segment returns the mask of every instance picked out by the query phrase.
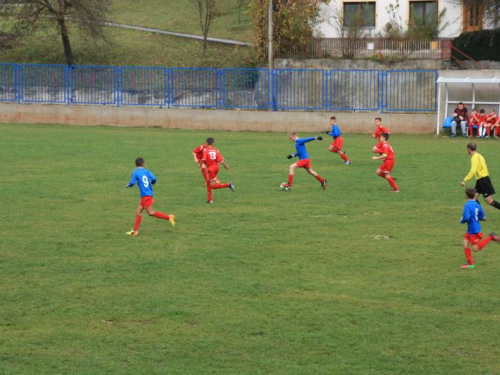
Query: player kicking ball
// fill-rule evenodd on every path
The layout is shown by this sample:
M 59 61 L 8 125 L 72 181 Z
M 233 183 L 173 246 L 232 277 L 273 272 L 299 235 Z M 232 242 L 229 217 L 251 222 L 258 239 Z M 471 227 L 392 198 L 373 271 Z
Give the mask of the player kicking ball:
M 327 185 L 327 180 L 322 177 L 312 169 L 311 162 L 308 154 L 306 148 L 306 143 L 311 141 L 318 140 L 323 140 L 322 136 L 317 137 L 303 138 L 299 138 L 298 134 L 294 132 L 289 134 L 290 141 L 294 142 L 296 149 L 296 153 L 288 155 L 286 159 L 291 159 L 295 157 L 299 157 L 299 161 L 289 166 L 289 170 L 288 183 L 282 183 L 282 190 L 289 190 L 293 187 L 294 172 L 296 168 L 304 168 L 308 173 L 316 178 L 321 184 L 322 189 L 325 190 Z
M 231 182 L 223 184 L 219 181 L 217 177 L 219 170 L 219 164 L 222 164 L 226 170 L 229 169 L 218 149 L 214 148 L 214 138 L 208 138 L 206 142 L 207 146 L 203 151 L 202 161 L 200 165 L 201 169 L 206 168 L 208 173 L 207 194 L 207 202 L 205 203 L 211 204 L 213 203 L 212 190 L 224 188 L 229 188 L 233 192 L 235 192 L 235 186 Z
M 394 166 L 395 162 L 394 151 L 389 143 L 388 144 L 389 134 L 387 133 L 382 133 L 379 139 L 379 143 L 373 147 L 372 152 L 381 154 L 378 156 L 373 156 L 372 159 L 375 160 L 384 160 L 383 164 L 377 169 L 376 174 L 382 178 L 386 179 L 392 188 L 392 191 L 399 193 L 399 189 L 395 182 L 395 178 L 391 176 L 391 172 Z
M 479 221 L 484 220 L 485 216 L 483 209 L 476 199 L 476 190 L 473 188 L 467 188 L 465 192 L 466 198 L 468 199 L 464 207 L 464 210 L 461 222 L 463 224 L 467 223 L 468 227 L 463 240 L 464 251 L 467 261 L 465 265 L 461 266 L 462 269 L 473 269 L 475 266 L 472 255 L 472 251 L 477 252 L 482 250 L 491 240 L 499 242 L 499 237 L 493 232 L 488 235 L 485 239 L 481 241 L 483 235 L 481 232 L 481 225 Z
M 334 140 L 329 147 L 329 151 L 334 153 L 338 153 L 343 160 L 345 165 L 352 164 L 343 149 L 343 139 L 341 135 L 341 132 L 337 124 L 336 117 L 332 116 L 330 119 L 330 124 L 332 127 L 331 131 L 326 131 L 326 134 L 332 136 Z
M 139 233 L 139 229 L 142 219 L 142 212 L 145 208 L 149 216 L 153 216 L 160 219 L 168 220 L 175 227 L 175 215 L 167 215 L 158 211 L 154 211 L 152 207 L 154 203 L 153 194 L 153 186 L 157 181 L 152 172 L 144 168 L 145 160 L 140 157 L 135 160 L 136 168 L 132 173 L 131 179 L 127 186 L 128 189 L 137 183 L 140 193 L 141 199 L 136 212 L 136 217 L 134 227 L 131 231 L 125 233 L 129 235 L 137 236 Z

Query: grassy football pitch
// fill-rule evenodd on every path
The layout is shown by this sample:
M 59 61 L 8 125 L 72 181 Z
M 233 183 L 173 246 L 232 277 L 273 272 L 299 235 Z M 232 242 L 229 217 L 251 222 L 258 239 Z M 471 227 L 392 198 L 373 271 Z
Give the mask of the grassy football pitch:
M 390 193 L 387 182 L 373 174 L 380 163 L 371 159 L 374 140 L 368 135 L 345 135 L 345 147 L 353 165 L 345 166 L 338 155 L 327 152 L 328 140 L 308 143 L 314 169 L 329 180 L 328 190 L 322 191 L 316 179 L 297 169 L 293 192 L 279 192 L 279 184 L 286 180 L 289 161 L 284 157 L 295 149 L 285 134 L 220 132 L 127 128 L 0 124 L 1 143 L 0 216 L 0 374 L 34 373 L 133 373 L 443 373 L 500 373 L 500 246 L 492 242 L 482 253 L 475 253 L 476 270 L 462 270 L 458 267 L 465 262 L 461 243 L 466 227 L 459 224 L 465 198 L 459 184 L 470 168 L 470 158 L 466 152 L 467 140 L 393 134 L 390 140 L 397 154 L 394 172 L 402 193 Z M 146 158 L 146 166 L 159 178 L 155 188 L 155 209 L 177 215 L 177 226 L 145 216 L 138 238 L 124 235 L 132 227 L 139 196 L 137 188 L 126 189 L 137 156 Z M 190 152 L 211 134 L 231 169 L 218 174 L 223 182 L 233 181 L 237 193 L 225 189 L 214 191 L 214 205 L 207 205 L 203 180 Z M 477 151 L 486 157 L 494 185 L 500 190 L 500 141 L 480 140 Z M 482 232 L 500 231 L 500 211 L 483 204 L 487 216 Z

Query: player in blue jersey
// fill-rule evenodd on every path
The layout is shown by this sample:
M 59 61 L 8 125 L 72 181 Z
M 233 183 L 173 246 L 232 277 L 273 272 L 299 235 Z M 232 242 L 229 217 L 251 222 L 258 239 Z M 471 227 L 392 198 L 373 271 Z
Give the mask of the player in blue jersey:
M 153 193 L 153 186 L 157 180 L 153 173 L 144 168 L 144 159 L 140 157 L 135 160 L 136 168 L 132 173 L 131 179 L 127 186 L 129 188 L 133 186 L 137 183 L 140 192 L 141 200 L 136 211 L 136 216 L 134 228 L 125 234 L 130 235 L 138 235 L 142 217 L 142 212 L 145 208 L 149 216 L 153 216 L 160 219 L 169 220 L 173 227 L 175 224 L 175 215 L 169 215 L 153 210 L 152 205 L 154 204 Z
M 296 153 L 287 156 L 288 160 L 297 156 L 300 160 L 290 166 L 289 169 L 288 183 L 282 186 L 290 189 L 292 188 L 294 176 L 294 170 L 298 167 L 306 169 L 307 172 L 315 177 L 321 184 L 323 190 L 326 190 L 327 181 L 323 178 L 311 168 L 311 162 L 305 146 L 306 143 L 315 140 L 324 140 L 321 136 L 317 137 L 303 138 L 299 138 L 295 132 L 289 134 L 289 139 L 295 143 Z
M 329 151 L 334 153 L 338 153 L 343 160 L 345 165 L 351 164 L 349 159 L 343 150 L 343 139 L 341 135 L 341 132 L 337 124 L 336 117 L 332 116 L 330 119 L 330 124 L 332 127 L 331 131 L 326 131 L 326 134 L 332 136 L 334 140 L 329 147 Z
M 473 269 L 475 266 L 472 255 L 471 247 L 474 252 L 482 250 L 491 240 L 499 242 L 499 237 L 493 232 L 488 235 L 485 239 L 481 241 L 483 235 L 481 232 L 481 226 L 479 222 L 480 220 L 484 220 L 485 216 L 483 209 L 476 199 L 476 190 L 473 188 L 467 188 L 465 193 L 468 200 L 465 205 L 463 215 L 461 221 L 462 224 L 467 223 L 467 232 L 465 233 L 463 241 L 464 251 L 467 261 L 465 265 L 461 266 L 462 269 Z

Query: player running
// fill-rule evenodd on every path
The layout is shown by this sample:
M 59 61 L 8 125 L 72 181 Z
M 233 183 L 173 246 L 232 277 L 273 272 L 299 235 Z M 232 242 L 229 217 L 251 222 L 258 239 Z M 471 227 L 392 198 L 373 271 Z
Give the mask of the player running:
M 332 116 L 330 119 L 330 124 L 332 127 L 331 131 L 326 131 L 326 134 L 333 137 L 334 141 L 329 147 L 329 151 L 334 153 L 338 153 L 343 160 L 345 165 L 351 164 L 349 159 L 346 155 L 342 148 L 343 148 L 343 139 L 341 135 L 341 132 L 337 124 L 336 117 Z
M 370 132 L 368 133 L 371 134 L 373 138 L 379 139 L 383 132 L 384 133 L 390 134 L 390 130 L 382 125 L 382 121 L 380 117 L 376 117 L 378 118 L 375 118 L 376 129 L 374 133 Z
M 474 176 L 476 180 L 476 184 L 475 188 L 476 192 L 476 199 L 481 193 L 487 203 L 495 208 L 500 209 L 500 203 L 494 200 L 493 196 L 495 192 L 494 188 L 490 179 L 488 169 L 484 157 L 477 152 L 477 147 L 474 142 L 470 142 L 467 146 L 467 150 L 471 158 L 471 169 L 460 185 L 464 187 L 466 182 Z
M 206 142 L 196 148 L 192 151 L 192 154 L 194 158 L 195 163 L 197 164 L 201 171 L 205 181 L 205 184 L 208 185 L 208 173 L 206 167 L 202 163 L 203 156 L 203 152 L 207 146 L 207 142 Z
M 294 133 L 289 134 L 289 138 L 293 143 L 295 141 L 296 153 L 288 155 L 287 158 L 291 159 L 298 156 L 299 160 L 295 163 L 289 166 L 289 170 L 288 183 L 284 184 L 283 187 L 290 189 L 292 188 L 294 176 L 294 170 L 298 167 L 306 169 L 306 171 L 317 179 L 321 184 L 323 190 L 325 190 L 327 185 L 327 181 L 317 173 L 312 170 L 311 163 L 309 156 L 306 149 L 305 143 L 315 140 L 324 140 L 321 136 L 317 137 L 303 138 L 302 139 L 298 137 L 297 133 L 293 132 Z
M 204 150 L 202 159 L 201 168 L 206 168 L 208 173 L 207 196 L 207 202 L 205 203 L 211 204 L 213 203 L 212 190 L 216 189 L 227 188 L 231 189 L 232 192 L 235 192 L 235 186 L 231 182 L 223 184 L 218 180 L 217 175 L 219 171 L 219 163 L 223 165 L 226 170 L 229 169 L 222 156 L 218 150 L 214 147 L 214 138 L 208 138 L 206 142 L 207 146 Z
M 397 180 L 391 176 L 391 172 L 394 166 L 395 162 L 394 152 L 390 144 L 388 143 L 389 135 L 388 133 L 382 133 L 379 139 L 379 143 L 373 147 L 372 152 L 381 154 L 378 156 L 373 156 L 372 159 L 375 160 L 384 160 L 383 164 L 377 169 L 376 174 L 381 177 L 387 180 L 393 189 L 392 191 L 398 193 L 400 192 L 398 187 L 395 182 Z
M 479 222 L 480 220 L 484 220 L 485 215 L 481 206 L 476 199 L 476 190 L 473 188 L 467 188 L 465 194 L 468 199 L 464 207 L 463 215 L 461 221 L 462 224 L 467 223 L 468 227 L 463 240 L 464 251 L 467 261 L 465 265 L 461 266 L 462 269 L 472 269 L 476 267 L 473 260 L 471 248 L 475 252 L 481 251 L 491 240 L 499 242 L 499 237 L 493 232 L 488 235 L 485 239 L 481 241 L 483 235 L 481 232 L 481 226 Z
M 149 216 L 153 216 L 160 219 L 169 220 L 173 227 L 175 225 L 175 217 L 173 214 L 169 215 L 156 211 L 154 211 L 152 207 L 154 203 L 153 194 L 153 186 L 157 180 L 153 173 L 143 167 L 145 162 L 143 158 L 140 157 L 135 160 L 136 169 L 132 173 L 131 179 L 127 186 L 129 188 L 133 186 L 137 183 L 140 192 L 141 200 L 136 211 L 136 216 L 134 228 L 125 234 L 137 236 L 139 233 L 139 229 L 142 218 L 142 212 L 145 208 Z

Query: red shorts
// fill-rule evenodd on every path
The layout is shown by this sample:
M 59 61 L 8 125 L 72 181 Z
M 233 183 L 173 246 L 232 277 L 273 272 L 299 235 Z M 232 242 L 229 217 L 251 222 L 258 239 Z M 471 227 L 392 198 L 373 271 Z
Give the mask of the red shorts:
M 207 171 L 208 169 L 208 175 L 209 181 L 212 181 L 217 179 L 217 177 L 219 170 L 219 165 L 217 164 L 213 164 L 215 165 L 208 166 Z
M 473 234 L 465 233 L 464 238 L 474 245 L 478 244 L 481 240 L 483 236 L 483 234 L 481 233 Z
M 390 174 L 394 166 L 395 162 L 395 160 L 385 160 L 381 166 L 379 167 L 383 174 Z
M 334 150 L 332 151 L 337 151 L 342 150 L 343 144 L 343 140 L 341 136 L 338 136 L 331 144 Z
M 147 208 L 153 205 L 154 204 L 154 200 L 152 196 L 145 196 L 141 198 L 140 205 Z
M 297 166 L 303 168 L 311 168 L 311 163 L 309 158 L 305 159 L 303 159 L 296 162 Z

